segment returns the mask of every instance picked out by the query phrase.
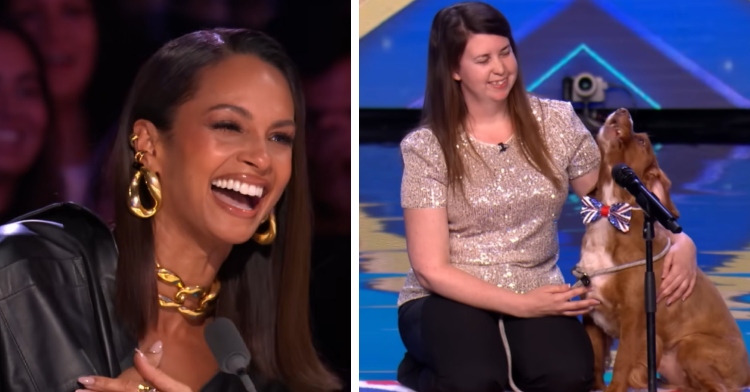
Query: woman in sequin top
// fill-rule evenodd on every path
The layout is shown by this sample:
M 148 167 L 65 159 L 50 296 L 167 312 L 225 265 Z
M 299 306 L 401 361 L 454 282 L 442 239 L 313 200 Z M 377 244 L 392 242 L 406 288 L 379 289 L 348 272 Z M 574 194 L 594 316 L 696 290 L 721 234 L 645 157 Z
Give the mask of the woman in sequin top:
M 557 266 L 558 255 L 557 222 L 569 190 L 582 197 L 595 189 L 601 156 L 596 143 L 568 103 L 529 96 L 524 87 L 509 24 L 499 11 L 484 3 L 462 3 L 442 9 L 434 19 L 430 36 L 423 126 L 406 136 L 401 145 L 404 167 L 401 196 L 411 270 L 399 295 L 399 330 L 407 352 L 398 370 L 398 381 L 418 391 L 502 391 L 506 388 L 527 391 L 589 391 L 593 380 L 592 344 L 577 317 L 599 304 L 596 300 L 571 300 L 585 292 L 587 288 L 570 289 Z M 660 297 L 673 301 L 690 295 L 697 267 L 695 247 L 689 236 L 676 234 L 665 267 L 669 273 Z

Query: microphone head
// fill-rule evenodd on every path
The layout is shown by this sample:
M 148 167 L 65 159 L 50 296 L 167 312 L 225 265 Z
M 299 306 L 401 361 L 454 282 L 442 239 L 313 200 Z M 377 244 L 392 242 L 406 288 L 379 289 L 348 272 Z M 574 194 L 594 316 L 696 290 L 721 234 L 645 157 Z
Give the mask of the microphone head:
M 207 325 L 204 332 L 205 339 L 221 371 L 226 373 L 233 374 L 244 373 L 250 362 L 251 356 L 245 343 L 235 325 L 228 318 L 219 317 Z
M 620 163 L 613 166 L 611 173 L 613 179 L 617 184 L 621 186 L 626 187 L 634 182 L 639 182 L 638 178 L 633 171 L 633 170 L 623 163 Z

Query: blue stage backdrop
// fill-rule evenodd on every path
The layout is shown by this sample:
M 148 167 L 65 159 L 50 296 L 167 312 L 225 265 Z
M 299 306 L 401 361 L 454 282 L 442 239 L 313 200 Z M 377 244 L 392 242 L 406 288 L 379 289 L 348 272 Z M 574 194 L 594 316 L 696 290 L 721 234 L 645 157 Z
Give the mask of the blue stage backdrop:
M 612 88 L 607 93 L 606 107 L 621 106 L 658 109 L 731 108 L 750 108 L 750 1 L 743 0 L 497 0 L 489 2 L 506 15 L 510 22 L 518 45 L 520 63 L 528 89 L 538 95 L 559 99 L 563 97 L 562 79 L 586 72 L 602 77 Z M 439 9 L 456 2 L 452 0 L 371 0 L 362 9 L 361 20 L 377 20 L 360 31 L 360 108 L 421 108 L 426 70 L 427 41 L 432 18 Z

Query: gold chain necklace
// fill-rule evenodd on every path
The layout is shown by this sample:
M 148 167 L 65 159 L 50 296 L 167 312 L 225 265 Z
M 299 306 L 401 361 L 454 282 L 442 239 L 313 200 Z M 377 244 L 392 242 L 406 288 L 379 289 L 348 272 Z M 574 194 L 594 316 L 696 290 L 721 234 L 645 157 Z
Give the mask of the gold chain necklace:
M 165 283 L 179 288 L 173 299 L 159 293 L 159 303 L 162 308 L 175 308 L 184 315 L 193 318 L 204 316 L 216 299 L 221 287 L 219 280 L 217 278 L 212 284 L 209 292 L 200 286 L 185 286 L 180 277 L 171 271 L 162 267 L 156 262 L 156 271 L 158 279 Z M 184 303 L 188 296 L 198 299 L 199 306 L 194 309 L 187 308 Z

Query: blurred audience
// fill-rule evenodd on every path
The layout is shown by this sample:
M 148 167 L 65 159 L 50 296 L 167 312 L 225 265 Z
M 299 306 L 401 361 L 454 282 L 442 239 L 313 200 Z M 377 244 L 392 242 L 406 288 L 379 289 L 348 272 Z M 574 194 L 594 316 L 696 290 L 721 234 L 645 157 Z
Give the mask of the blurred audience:
M 232 24 L 239 26 L 244 26 L 255 29 L 263 30 L 267 30 L 271 23 L 278 17 L 280 8 L 278 3 L 273 0 L 230 0 L 232 7 Z
M 317 75 L 307 76 L 304 86 L 307 101 L 309 134 L 307 142 L 311 181 L 317 185 L 313 189 L 313 198 L 316 208 L 316 232 L 321 235 L 331 236 L 350 235 L 351 187 L 351 62 L 348 53 L 334 59 L 330 66 Z
M 123 96 L 134 76 L 139 59 L 126 60 L 130 54 L 124 39 L 118 39 L 117 35 L 123 32 L 117 21 L 117 12 L 109 0 L 1 0 L 2 11 L 13 18 L 34 40 L 42 55 L 52 98 L 54 119 L 51 125 L 57 141 L 58 162 L 65 185 L 63 196 L 64 200 L 85 203 L 91 166 L 90 160 L 107 129 L 114 126 L 122 106 Z
M 44 67 L 41 56 L 35 48 L 31 40 L 17 28 L 6 22 L 0 22 L 0 52 L 2 56 L 0 63 L 0 223 L 5 222 L 17 216 L 57 201 L 61 185 L 55 171 L 55 156 L 52 148 L 54 141 L 50 131 L 50 126 L 52 119 L 51 100 L 44 74 Z
M 314 336 L 324 357 L 345 382 L 345 390 L 349 389 L 351 354 L 351 324 L 341 322 L 341 311 L 350 306 L 351 254 L 351 234 L 350 229 L 351 199 L 351 70 L 349 55 L 334 59 L 331 65 L 320 74 L 307 77 L 304 86 L 308 108 L 308 154 L 310 175 L 315 214 L 315 235 L 313 247 L 311 294 Z
M 307 141 L 310 177 L 315 214 L 315 234 L 313 246 L 311 296 L 313 335 L 323 358 L 345 383 L 344 390 L 350 390 L 351 370 L 351 324 L 342 320 L 347 318 L 341 313 L 350 308 L 351 294 L 351 134 L 351 77 L 350 4 L 340 1 L 323 3 L 287 4 L 282 8 L 285 17 L 277 20 L 270 28 L 280 38 L 300 67 L 307 104 Z M 302 35 L 297 31 L 306 31 Z
M 248 28 L 265 31 L 271 23 L 279 16 L 279 2 L 275 0 L 182 0 L 178 1 L 162 0 L 120 0 L 121 7 L 124 19 L 136 24 L 157 42 L 164 42 L 173 37 L 200 29 L 219 27 L 235 27 Z

